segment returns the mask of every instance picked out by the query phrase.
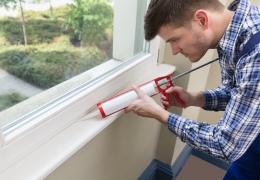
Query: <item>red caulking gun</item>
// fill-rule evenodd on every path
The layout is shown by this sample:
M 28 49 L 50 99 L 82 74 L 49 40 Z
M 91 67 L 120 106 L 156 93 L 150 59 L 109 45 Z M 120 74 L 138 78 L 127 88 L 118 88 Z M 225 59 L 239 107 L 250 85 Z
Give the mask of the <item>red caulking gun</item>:
M 175 80 L 192 72 L 203 67 L 216 61 L 220 59 L 218 58 L 217 58 L 202 65 L 190 70 L 180 74 L 174 77 L 172 73 L 166 76 L 159 77 L 155 79 L 145 83 L 139 86 L 138 87 L 148 95 L 153 96 L 160 93 L 164 94 L 166 97 L 168 96 L 166 92 L 167 89 L 174 86 L 174 80 Z M 129 105 L 135 100 L 138 99 L 138 95 L 136 93 L 133 89 L 131 89 L 127 91 L 119 94 L 111 98 L 105 100 L 97 104 L 98 111 L 102 118 L 104 118 L 108 116 L 124 109 Z M 186 105 L 176 92 L 174 95 L 177 101 L 184 107 L 186 107 Z M 95 115 L 97 115 L 97 112 L 94 112 Z

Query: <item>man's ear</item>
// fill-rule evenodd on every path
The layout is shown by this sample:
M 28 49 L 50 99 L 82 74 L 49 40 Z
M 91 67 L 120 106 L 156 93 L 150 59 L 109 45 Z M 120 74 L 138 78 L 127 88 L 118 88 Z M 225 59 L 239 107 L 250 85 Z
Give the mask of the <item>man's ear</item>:
M 197 9 L 193 16 L 193 20 L 197 22 L 199 26 L 200 26 L 204 29 L 207 29 L 209 24 L 209 19 L 208 12 L 204 10 L 199 9 L 198 11 Z

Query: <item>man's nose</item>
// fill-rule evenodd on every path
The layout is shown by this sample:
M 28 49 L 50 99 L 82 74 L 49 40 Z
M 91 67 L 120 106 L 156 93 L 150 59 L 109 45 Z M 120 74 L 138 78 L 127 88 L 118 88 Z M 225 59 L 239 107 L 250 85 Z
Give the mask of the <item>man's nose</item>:
M 171 48 L 172 52 L 173 55 L 177 55 L 181 50 L 177 45 L 171 44 Z

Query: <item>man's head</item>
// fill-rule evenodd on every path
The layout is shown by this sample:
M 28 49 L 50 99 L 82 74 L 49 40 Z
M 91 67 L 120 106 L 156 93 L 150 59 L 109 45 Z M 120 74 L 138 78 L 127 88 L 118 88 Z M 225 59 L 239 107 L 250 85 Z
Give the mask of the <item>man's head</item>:
M 210 47 L 212 43 L 208 40 L 214 40 L 209 39 L 213 32 L 209 27 L 212 23 L 208 20 L 217 18 L 213 16 L 217 13 L 223 12 L 225 8 L 218 0 L 151 0 L 150 4 L 147 11 L 145 18 L 145 39 L 150 40 L 154 38 L 157 34 L 163 38 L 163 39 L 171 44 L 173 54 L 181 53 L 185 55 L 192 61 L 196 61 L 201 58 Z

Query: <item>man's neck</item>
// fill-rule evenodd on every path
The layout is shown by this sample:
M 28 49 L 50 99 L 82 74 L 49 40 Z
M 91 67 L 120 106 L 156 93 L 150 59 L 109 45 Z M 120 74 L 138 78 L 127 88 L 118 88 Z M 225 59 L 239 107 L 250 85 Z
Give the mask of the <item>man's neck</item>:
M 216 47 L 221 39 L 225 33 L 228 27 L 231 22 L 232 18 L 234 14 L 234 12 L 230 11 L 225 9 L 220 17 L 215 17 L 218 19 L 215 24 L 214 26 L 215 36 L 215 37 L 212 43 L 212 48 L 216 48 Z

